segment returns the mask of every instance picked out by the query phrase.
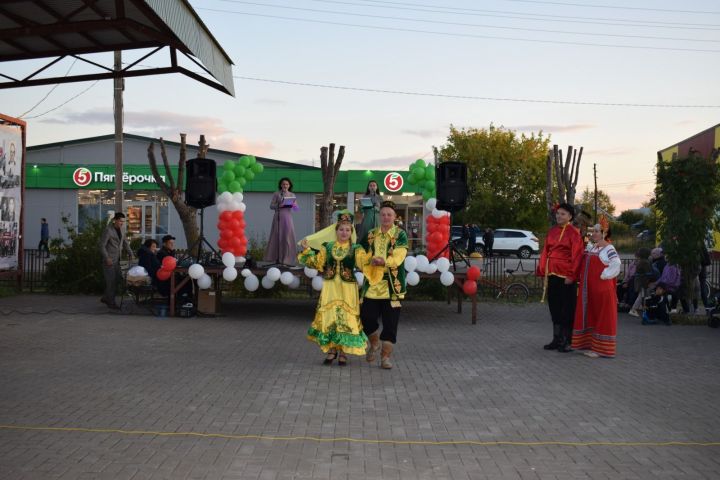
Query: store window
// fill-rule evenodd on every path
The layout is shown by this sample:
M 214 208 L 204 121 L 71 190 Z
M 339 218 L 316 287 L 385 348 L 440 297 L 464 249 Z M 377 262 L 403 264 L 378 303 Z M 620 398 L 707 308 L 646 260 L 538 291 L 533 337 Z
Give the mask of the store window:
M 129 238 L 154 238 L 159 239 L 168 232 L 168 198 L 161 193 L 142 191 L 125 191 L 125 209 L 127 234 Z M 114 191 L 106 190 L 80 190 L 78 194 L 78 231 L 83 233 L 90 220 L 99 221 L 108 221 L 114 214 L 115 208 Z

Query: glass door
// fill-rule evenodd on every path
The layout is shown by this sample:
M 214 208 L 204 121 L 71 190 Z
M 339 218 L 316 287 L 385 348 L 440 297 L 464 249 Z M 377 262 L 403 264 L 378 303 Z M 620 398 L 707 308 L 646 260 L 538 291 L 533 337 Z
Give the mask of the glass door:
M 128 202 L 127 211 L 127 234 L 128 238 L 142 238 L 140 239 L 153 238 L 156 236 L 156 228 L 155 224 L 156 220 L 154 213 L 155 202 Z

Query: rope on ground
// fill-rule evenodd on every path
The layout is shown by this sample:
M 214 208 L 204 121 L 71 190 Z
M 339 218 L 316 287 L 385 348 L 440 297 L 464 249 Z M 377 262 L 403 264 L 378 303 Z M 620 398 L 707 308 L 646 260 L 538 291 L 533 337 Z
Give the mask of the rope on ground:
M 493 446 L 557 446 L 580 447 L 602 446 L 613 447 L 720 447 L 720 442 L 669 441 L 655 442 L 616 442 L 604 441 L 590 442 L 568 441 L 486 441 L 464 440 L 435 441 L 415 440 L 396 440 L 368 439 L 345 437 L 335 437 L 325 438 L 309 436 L 278 436 L 249 434 L 241 435 L 214 433 L 188 432 L 170 432 L 100 428 L 48 427 L 38 426 L 0 425 L 0 430 L 48 431 L 59 432 L 110 433 L 129 435 L 179 436 L 241 440 L 300 441 L 310 441 L 322 443 L 337 442 L 345 442 L 369 444 L 410 445 L 442 446 L 448 445 Z

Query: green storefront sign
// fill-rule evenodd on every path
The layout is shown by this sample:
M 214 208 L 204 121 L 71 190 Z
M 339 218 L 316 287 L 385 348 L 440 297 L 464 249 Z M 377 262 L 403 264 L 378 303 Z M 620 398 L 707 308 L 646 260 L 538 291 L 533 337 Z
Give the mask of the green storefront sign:
M 78 189 L 111 190 L 115 188 L 115 167 L 111 165 L 78 165 L 56 164 L 26 165 L 26 189 Z M 277 190 L 279 180 L 284 177 L 292 179 L 295 193 L 322 193 L 323 188 L 321 169 L 266 168 L 263 172 L 245 185 L 245 192 L 272 192 Z M 369 180 L 377 181 L 381 191 L 388 193 L 417 193 L 407 184 L 408 171 L 390 171 L 351 170 L 338 172 L 334 192 L 364 192 Z M 124 190 L 160 190 L 154 180 L 150 167 L 146 165 L 125 165 L 123 178 Z M 177 179 L 177 168 L 172 168 L 173 178 Z M 221 166 L 217 171 L 219 178 L 223 171 Z

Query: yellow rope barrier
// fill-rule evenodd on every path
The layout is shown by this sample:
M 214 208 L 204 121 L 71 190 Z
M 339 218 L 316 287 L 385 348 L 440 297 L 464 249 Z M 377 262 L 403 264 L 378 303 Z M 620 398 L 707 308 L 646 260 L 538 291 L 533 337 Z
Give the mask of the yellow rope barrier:
M 249 435 L 239 435 L 215 433 L 187 432 L 170 432 L 93 428 L 51 427 L 11 425 L 0 425 L 0 430 L 42 431 L 57 432 L 110 433 L 130 435 L 181 436 L 209 438 L 219 438 L 237 440 L 305 441 L 309 441 L 325 443 L 330 442 L 345 442 L 371 444 L 411 445 L 441 446 L 446 445 L 495 446 L 561 446 L 580 447 L 597 446 L 620 447 L 666 447 L 670 446 L 693 447 L 720 447 L 720 442 L 686 442 L 676 441 L 654 442 L 583 442 L 561 441 L 489 441 L 459 440 L 439 441 L 366 439 L 346 437 L 338 437 L 326 438 L 307 436 L 276 436 L 247 434 Z

